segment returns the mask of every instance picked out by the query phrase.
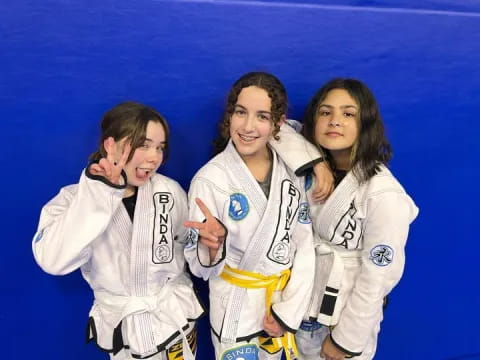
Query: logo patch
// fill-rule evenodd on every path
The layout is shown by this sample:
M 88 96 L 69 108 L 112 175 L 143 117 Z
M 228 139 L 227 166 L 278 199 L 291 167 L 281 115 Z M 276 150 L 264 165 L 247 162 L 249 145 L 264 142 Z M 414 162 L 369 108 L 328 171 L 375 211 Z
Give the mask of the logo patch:
M 342 246 L 346 249 L 354 249 L 358 248 L 361 238 L 363 234 L 361 221 L 357 214 L 357 210 L 353 201 L 345 214 L 341 218 L 337 224 L 334 231 L 332 238 L 330 240 L 333 244 Z
M 310 224 L 311 222 L 311 220 L 309 212 L 309 206 L 307 202 L 305 202 L 300 204 L 299 212 L 298 221 L 303 224 Z
M 240 193 L 235 193 L 231 195 L 230 194 L 229 216 L 234 220 L 238 221 L 244 219 L 248 215 L 249 211 L 249 205 L 246 196 Z
M 189 249 L 197 245 L 198 239 L 198 230 L 193 228 L 189 228 L 187 237 L 185 245 L 185 248 Z
M 290 251 L 291 249 L 290 238 L 294 225 L 293 223 L 297 216 L 297 210 L 299 212 L 300 192 L 290 180 L 283 180 L 281 186 L 281 199 L 280 203 L 277 223 L 274 237 L 267 256 L 272 261 L 285 265 L 290 262 Z
M 247 344 L 235 348 L 224 351 L 221 357 L 221 360 L 258 360 L 258 347 L 254 344 Z
M 390 264 L 393 260 L 394 251 L 393 250 L 390 246 L 386 245 L 378 245 L 371 249 L 370 254 L 370 258 L 375 265 L 380 266 L 386 266 Z
M 154 202 L 155 210 L 154 226 L 152 248 L 152 261 L 156 264 L 170 263 L 173 259 L 173 241 L 171 213 L 170 213 L 174 205 L 174 200 L 171 193 L 167 192 L 159 192 L 154 194 L 153 198 Z
M 313 177 L 312 173 L 308 173 L 305 177 L 305 191 L 308 191 L 312 186 L 313 181 Z

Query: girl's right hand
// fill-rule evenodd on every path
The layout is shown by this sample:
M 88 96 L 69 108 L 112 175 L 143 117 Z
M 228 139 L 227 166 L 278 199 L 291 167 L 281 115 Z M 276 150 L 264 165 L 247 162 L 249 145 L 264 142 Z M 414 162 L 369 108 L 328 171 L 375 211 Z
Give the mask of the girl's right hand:
M 124 185 L 122 182 L 121 172 L 125 165 L 129 156 L 131 150 L 131 146 L 127 139 L 124 139 L 118 142 L 114 141 L 113 137 L 110 137 L 104 140 L 104 147 L 107 153 L 107 157 L 102 159 L 97 163 L 91 165 L 89 170 L 94 175 L 101 176 L 107 179 L 111 183 L 119 185 Z

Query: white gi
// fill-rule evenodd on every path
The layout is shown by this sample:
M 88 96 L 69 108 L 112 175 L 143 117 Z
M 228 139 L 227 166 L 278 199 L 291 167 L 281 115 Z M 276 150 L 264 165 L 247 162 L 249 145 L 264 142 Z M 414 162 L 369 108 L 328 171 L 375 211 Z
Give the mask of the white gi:
M 194 342 L 193 336 L 194 322 L 204 312 L 193 289 L 191 281 L 186 273 L 183 249 L 189 231 L 182 225 L 188 214 L 186 195 L 177 182 L 157 173 L 145 184 L 138 188 L 133 224 L 122 202 L 125 187 L 106 183 L 89 174 L 87 170 L 82 173 L 78 184 L 67 186 L 42 209 L 39 225 L 32 246 L 36 262 L 48 273 L 58 275 L 70 273 L 80 267 L 83 276 L 94 292 L 95 300 L 89 315 L 88 340 L 93 339 L 100 348 L 117 358 L 144 358 L 168 349 L 175 352 L 183 345 L 185 359 L 193 358 L 190 348 L 185 345 L 188 332 L 189 342 Z M 165 354 L 154 358 L 165 358 Z
M 404 249 L 410 224 L 418 214 L 418 209 L 399 183 L 386 167 L 382 165 L 380 172 L 365 183 L 359 184 L 350 170 L 324 204 L 312 202 L 311 191 L 316 187 L 311 175 L 306 177 L 307 195 L 309 199 L 315 236 L 316 250 L 316 269 L 313 296 L 305 318 L 319 321 L 305 324 L 296 334 L 297 343 L 303 359 L 318 359 L 322 343 L 329 332 L 327 326 L 319 327 L 318 323 L 332 327 L 331 336 L 333 343 L 356 359 L 372 359 L 375 353 L 378 333 L 383 315 L 382 307 L 384 298 L 400 280 L 404 269 L 405 257 Z M 288 144 L 285 140 L 282 144 L 273 144 L 282 156 L 286 153 L 290 166 L 297 169 L 302 161 L 311 162 L 312 158 L 307 155 L 302 159 L 293 157 L 288 151 Z M 296 139 L 292 136 L 289 141 L 305 141 Z
M 303 179 L 296 177 L 273 152 L 273 165 L 270 192 L 267 198 L 230 141 L 225 150 L 202 167 L 193 178 L 189 192 L 190 220 L 201 221 L 205 218 L 193 200 L 199 197 L 228 230 L 228 235 L 211 266 L 208 249 L 194 238 L 185 247 L 186 258 L 193 273 L 209 281 L 210 293 L 210 317 L 213 341 L 217 359 L 223 360 L 269 358 L 268 354 L 263 349 L 258 355 L 258 335 L 265 334 L 263 330 L 263 320 L 266 313 L 265 304 L 265 289 L 248 289 L 233 285 L 219 277 L 226 265 L 232 268 L 268 275 L 277 274 L 286 269 L 291 269 L 291 277 L 283 291 L 274 293 L 272 315 L 284 328 L 294 333 L 299 326 L 308 304 L 305 299 L 310 297 L 314 270 L 314 255 L 312 231 L 304 189 Z M 281 350 L 273 357 L 280 358 Z

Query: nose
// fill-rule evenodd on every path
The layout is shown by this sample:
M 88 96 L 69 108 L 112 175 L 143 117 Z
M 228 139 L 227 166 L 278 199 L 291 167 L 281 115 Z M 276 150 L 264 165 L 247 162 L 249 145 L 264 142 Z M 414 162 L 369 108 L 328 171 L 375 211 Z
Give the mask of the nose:
M 330 118 L 329 123 L 328 121 L 328 126 L 333 127 L 339 127 L 341 124 L 341 115 L 336 115 L 338 114 L 333 113 Z
M 255 115 L 253 114 L 249 114 L 249 115 L 245 117 L 244 130 L 248 132 L 250 132 L 254 130 L 255 128 Z
M 158 163 L 162 160 L 163 156 L 163 152 L 160 150 L 155 149 L 157 148 L 152 147 L 149 151 L 147 155 L 146 160 L 151 163 Z

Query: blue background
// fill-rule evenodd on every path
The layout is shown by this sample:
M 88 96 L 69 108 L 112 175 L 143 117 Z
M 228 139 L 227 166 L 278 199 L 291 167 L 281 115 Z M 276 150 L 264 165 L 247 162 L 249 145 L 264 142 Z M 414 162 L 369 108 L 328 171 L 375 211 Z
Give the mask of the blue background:
M 77 0 L 5 1 L 0 2 L 0 93 L 2 174 L 1 181 L 4 199 L 1 203 L 3 256 L 0 265 L 0 319 L 1 359 L 107 359 L 94 345 L 84 345 L 85 327 L 92 294 L 78 272 L 58 278 L 44 274 L 32 259 L 31 242 L 42 205 L 64 185 L 76 182 L 89 154 L 96 148 L 100 115 L 118 102 L 133 99 L 156 107 L 167 117 L 172 129 L 172 151 L 168 164 L 160 171 L 178 180 L 186 190 L 193 173 L 209 159 L 212 141 L 228 89 L 234 80 L 249 70 L 273 71 L 285 84 L 290 94 L 290 117 L 299 118 L 310 96 L 322 83 L 334 76 L 356 77 L 366 82 L 376 94 L 395 153 L 391 168 L 420 207 L 420 215 L 411 228 L 404 278 L 393 292 L 381 333 L 377 359 L 480 359 L 480 315 L 478 215 L 479 146 L 480 82 L 480 3 L 468 0 L 394 1 L 219 1 Z M 211 359 L 207 318 L 200 323 L 200 359 Z M 199 282 L 204 298 L 207 289 Z

